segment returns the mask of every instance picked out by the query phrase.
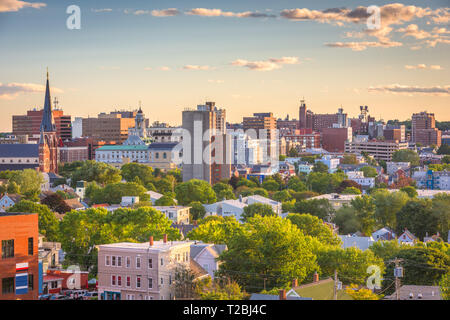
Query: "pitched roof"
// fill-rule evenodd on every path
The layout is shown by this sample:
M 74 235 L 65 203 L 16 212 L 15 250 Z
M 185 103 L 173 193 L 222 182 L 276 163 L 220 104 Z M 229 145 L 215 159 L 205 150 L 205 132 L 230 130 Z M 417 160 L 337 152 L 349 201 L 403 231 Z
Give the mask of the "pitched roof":
M 322 280 L 293 288 L 295 292 L 301 296 L 306 297 L 312 298 L 314 300 L 333 300 L 334 291 L 334 280 L 330 278 Z M 354 300 L 343 290 L 339 290 L 337 294 L 338 300 Z
M 18 194 L 8 194 L 4 195 L 7 196 L 9 198 L 15 203 L 19 202 L 21 200 L 22 196 Z
M 409 285 L 404 285 L 400 287 L 399 292 L 400 300 L 443 300 L 441 295 L 439 286 L 431 286 Z M 396 300 L 396 292 L 390 296 L 387 296 L 386 299 L 391 300 Z
M 44 103 L 44 107 L 42 119 L 40 129 L 41 132 L 55 132 L 56 130 L 56 126 L 53 117 L 51 101 L 49 85 L 49 76 L 47 71 L 47 73 L 46 90 Z
M 72 199 L 67 199 L 63 201 L 67 204 L 67 205 L 73 209 L 77 209 L 84 208 L 86 207 L 77 199 L 76 198 Z
M 37 158 L 39 155 L 39 144 L 0 144 L 0 158 Z M 33 166 L 39 166 L 38 162 Z M 24 164 L 22 165 L 34 165 L 32 164 Z M 7 163 L 2 165 L 8 165 Z
M 194 274 L 196 278 L 196 279 L 204 277 L 209 275 L 207 271 L 198 264 L 195 260 L 191 259 L 190 260 L 190 269 Z

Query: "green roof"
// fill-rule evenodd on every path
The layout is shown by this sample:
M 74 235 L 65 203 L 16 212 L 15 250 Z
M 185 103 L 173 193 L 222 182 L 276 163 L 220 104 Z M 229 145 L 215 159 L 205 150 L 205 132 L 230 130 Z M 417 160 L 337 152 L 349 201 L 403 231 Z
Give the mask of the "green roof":
M 97 149 L 97 151 L 147 151 L 148 149 L 148 145 L 106 145 Z
M 304 285 L 293 289 L 302 297 L 314 298 L 312 300 L 333 300 L 334 290 L 334 279 L 326 279 L 318 282 Z M 337 294 L 337 300 L 352 300 L 354 299 L 343 290 L 339 290 Z

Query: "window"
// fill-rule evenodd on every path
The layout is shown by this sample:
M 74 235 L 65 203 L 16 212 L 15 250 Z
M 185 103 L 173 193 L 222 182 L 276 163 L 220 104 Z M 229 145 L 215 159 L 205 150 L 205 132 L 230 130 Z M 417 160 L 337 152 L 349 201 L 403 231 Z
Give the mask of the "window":
M 116 276 L 114 275 L 112 275 L 111 280 L 111 285 L 114 286 L 116 285 Z
M 126 285 L 127 287 L 131 287 L 131 278 L 132 277 L 128 276 L 126 278 Z
M 120 267 L 122 266 L 122 257 L 120 256 L 118 257 L 117 258 L 117 266 Z
M 161 277 L 160 280 L 160 284 L 163 285 L 164 284 L 163 277 Z
M 126 268 L 130 268 L 131 264 L 131 261 L 130 257 L 126 257 Z
M 122 284 L 121 279 L 122 281 L 122 277 L 120 276 L 118 276 L 117 280 L 118 286 L 121 286 Z
M 141 259 L 142 258 L 138 257 L 136 259 L 136 268 L 140 268 L 141 266 Z
M 10 258 L 14 257 L 14 240 L 12 239 L 10 240 L 2 240 L 2 259 Z
M 105 256 L 105 264 L 106 266 L 110 266 L 110 256 Z
M 136 288 L 141 288 L 141 278 L 142 277 L 138 276 L 136 278 Z
M 172 277 L 173 276 L 169 275 L 169 285 L 172 284 Z
M 9 277 L 11 278 L 3 278 L 2 281 L 2 294 L 7 294 L 14 293 L 14 277 Z
M 112 256 L 111 264 L 112 266 L 116 266 L 116 256 Z
M 34 253 L 33 254 L 34 249 L 33 242 L 34 242 L 32 237 L 28 238 L 28 255 L 32 256 Z
M 34 278 L 32 274 L 28 274 L 28 288 L 30 291 L 34 289 Z
M 164 264 L 164 261 L 162 257 L 161 259 L 161 266 L 165 265 Z
M 152 259 L 148 259 L 148 268 L 150 269 L 154 268 L 153 267 Z
M 148 288 L 151 289 L 153 288 L 153 279 L 152 278 L 148 278 Z

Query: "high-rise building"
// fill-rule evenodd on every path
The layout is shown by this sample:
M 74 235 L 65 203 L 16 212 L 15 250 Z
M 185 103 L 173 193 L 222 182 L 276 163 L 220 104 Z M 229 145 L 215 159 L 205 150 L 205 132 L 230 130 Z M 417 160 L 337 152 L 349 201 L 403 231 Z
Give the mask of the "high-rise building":
M 424 146 L 428 146 L 432 145 L 441 146 L 442 132 L 436 128 L 435 117 L 434 113 L 427 113 L 426 111 L 418 113 L 412 115 L 412 142 L 421 144 Z
M 127 140 L 129 128 L 135 127 L 136 111 L 115 111 L 108 114 L 104 113 L 100 113 L 97 118 L 82 118 L 82 133 L 83 137 L 90 137 L 97 141 L 105 141 L 110 144 L 120 144 Z
M 330 152 L 337 152 L 341 153 L 345 151 L 345 145 L 347 141 L 352 142 L 352 127 L 346 127 L 344 128 L 340 127 L 334 128 L 324 128 L 322 132 L 322 148 Z
M 252 117 L 243 117 L 243 128 L 246 134 L 248 130 L 254 130 L 256 134 L 256 137 L 266 144 L 266 150 L 267 150 L 265 162 L 270 162 L 270 159 L 273 158 L 274 154 L 278 153 L 278 142 L 277 120 L 272 113 L 254 113 Z
M 59 140 L 57 136 L 57 131 L 55 122 L 53 117 L 52 108 L 49 85 L 49 77 L 47 71 L 47 77 L 45 98 L 44 107 L 40 128 L 39 151 L 39 167 L 40 171 L 46 173 L 50 172 L 57 173 L 58 171 L 59 154 L 58 150 Z
M 325 128 L 331 128 L 335 125 L 342 127 L 347 127 L 348 123 L 347 114 L 343 112 L 343 108 L 339 108 L 337 113 L 333 114 L 315 114 L 311 111 L 307 109 L 306 105 L 304 100 L 301 100 L 301 104 L 299 108 L 299 123 L 300 129 L 311 129 L 321 132 Z
M 187 109 L 182 112 L 182 127 L 188 136 L 183 136 L 183 181 L 194 179 L 204 180 L 211 184 L 215 184 L 221 180 L 230 178 L 231 174 L 231 160 L 230 139 L 223 130 L 225 130 L 225 110 L 217 108 L 214 102 L 206 102 L 206 105 L 198 105 L 196 110 Z
M 34 213 L 2 213 L 0 216 L 0 236 L 1 248 L 0 271 L 0 300 L 37 300 L 39 293 L 39 272 L 38 249 L 38 214 Z
M 29 139 L 37 141 L 39 140 L 40 128 L 41 121 L 44 113 L 44 109 L 40 110 L 33 109 L 28 111 L 26 115 L 13 115 L 12 120 L 13 135 L 28 135 Z M 71 115 L 64 115 L 63 109 L 53 109 L 52 114 L 56 127 L 56 131 L 58 138 L 60 138 L 64 141 L 72 139 L 72 130 Z

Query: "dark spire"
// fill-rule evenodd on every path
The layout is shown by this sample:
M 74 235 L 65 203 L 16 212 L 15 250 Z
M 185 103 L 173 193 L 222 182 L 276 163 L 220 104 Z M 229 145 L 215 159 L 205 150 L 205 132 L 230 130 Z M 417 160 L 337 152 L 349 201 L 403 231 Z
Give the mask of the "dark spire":
M 48 68 L 47 70 L 47 74 L 46 89 L 43 114 L 40 129 L 41 132 L 52 132 L 56 131 L 56 128 L 55 123 L 53 118 L 51 101 L 49 85 L 49 77 Z

